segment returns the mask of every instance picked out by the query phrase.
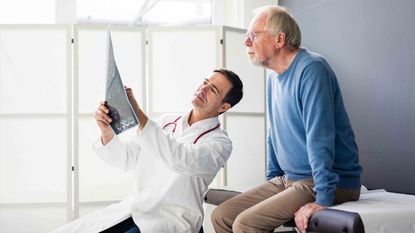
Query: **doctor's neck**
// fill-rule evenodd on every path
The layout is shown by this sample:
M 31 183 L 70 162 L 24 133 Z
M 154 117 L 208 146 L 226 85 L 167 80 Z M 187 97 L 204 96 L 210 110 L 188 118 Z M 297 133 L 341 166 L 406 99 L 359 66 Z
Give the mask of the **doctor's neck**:
M 214 117 L 216 117 L 210 114 L 206 114 L 202 112 L 198 111 L 194 107 L 190 113 L 188 120 L 188 123 L 190 127 L 192 124 L 197 122 L 203 120 Z

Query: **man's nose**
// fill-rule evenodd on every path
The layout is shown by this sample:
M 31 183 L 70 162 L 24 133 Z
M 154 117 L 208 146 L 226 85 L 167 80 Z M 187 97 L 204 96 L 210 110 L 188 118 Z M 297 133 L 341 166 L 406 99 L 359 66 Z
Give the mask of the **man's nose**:
M 244 45 L 248 47 L 252 46 L 252 42 L 250 38 L 248 37 L 246 37 L 244 41 Z
M 209 86 L 208 85 L 205 85 L 201 86 L 200 90 L 203 95 L 207 93 L 206 92 Z

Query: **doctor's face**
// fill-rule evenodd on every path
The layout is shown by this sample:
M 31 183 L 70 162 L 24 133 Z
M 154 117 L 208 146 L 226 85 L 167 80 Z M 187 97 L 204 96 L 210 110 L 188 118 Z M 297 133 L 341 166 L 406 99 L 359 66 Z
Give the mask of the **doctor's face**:
M 197 111 L 205 114 L 210 117 L 216 116 L 230 108 L 230 105 L 227 103 L 223 103 L 223 101 L 228 92 L 231 90 L 232 86 L 231 82 L 222 74 L 215 71 L 210 77 L 206 78 L 198 88 L 195 93 L 192 102 L 193 106 Z

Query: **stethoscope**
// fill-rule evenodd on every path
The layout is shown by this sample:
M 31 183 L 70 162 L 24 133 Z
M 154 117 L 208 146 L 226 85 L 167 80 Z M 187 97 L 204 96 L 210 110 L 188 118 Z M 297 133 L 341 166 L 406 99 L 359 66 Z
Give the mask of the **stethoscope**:
M 219 124 L 212 128 L 200 134 L 193 142 L 193 144 L 196 144 L 199 139 L 206 134 L 220 127 L 220 122 Z M 180 116 L 177 118 L 172 122 L 165 124 L 162 129 L 164 130 L 167 127 L 171 125 L 173 125 L 174 126 L 172 132 L 174 135 L 177 125 L 177 121 L 182 117 Z

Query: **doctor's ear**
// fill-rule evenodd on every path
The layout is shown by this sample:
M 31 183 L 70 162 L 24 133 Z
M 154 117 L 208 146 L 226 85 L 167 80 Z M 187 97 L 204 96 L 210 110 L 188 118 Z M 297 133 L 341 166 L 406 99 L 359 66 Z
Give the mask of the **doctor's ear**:
M 231 107 L 232 106 L 228 103 L 223 103 L 219 109 L 218 110 L 219 113 L 223 113 L 230 109 Z

